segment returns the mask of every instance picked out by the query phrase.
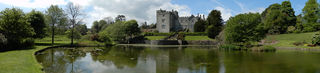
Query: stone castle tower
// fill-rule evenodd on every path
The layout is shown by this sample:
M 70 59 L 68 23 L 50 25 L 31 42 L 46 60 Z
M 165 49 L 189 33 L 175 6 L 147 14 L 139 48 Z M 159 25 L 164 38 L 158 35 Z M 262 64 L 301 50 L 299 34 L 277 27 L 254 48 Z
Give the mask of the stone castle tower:
M 183 17 L 179 17 L 178 12 L 173 10 L 172 11 L 160 10 L 162 9 L 158 10 L 157 9 L 156 16 L 156 22 L 157 20 L 156 26 L 157 28 L 156 29 L 160 32 L 166 33 L 171 32 L 179 31 L 180 30 L 184 30 L 186 29 L 190 31 L 191 32 L 193 32 L 194 28 L 193 28 L 195 23 L 202 17 L 198 15 L 199 16 L 195 16 L 191 15 L 193 16 Z

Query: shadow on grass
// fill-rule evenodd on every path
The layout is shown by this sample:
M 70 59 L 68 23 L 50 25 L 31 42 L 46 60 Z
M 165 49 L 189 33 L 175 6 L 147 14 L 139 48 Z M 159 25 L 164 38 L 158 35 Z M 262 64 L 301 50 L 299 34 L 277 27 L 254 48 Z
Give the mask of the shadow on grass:
M 22 50 L 26 50 L 35 49 L 36 47 L 35 46 L 25 47 L 16 46 L 14 47 L 1 47 L 0 49 L 0 53 L 9 51 Z
M 26 46 L 17 46 L 5 47 L 7 46 L 3 47 L 0 47 L 0 53 L 5 52 L 12 51 L 21 50 L 25 50 L 36 49 L 36 46 L 54 46 L 50 43 L 34 43 L 34 46 L 24 47 Z M 68 45 L 68 43 L 55 43 L 54 45 L 56 46 L 57 45 Z

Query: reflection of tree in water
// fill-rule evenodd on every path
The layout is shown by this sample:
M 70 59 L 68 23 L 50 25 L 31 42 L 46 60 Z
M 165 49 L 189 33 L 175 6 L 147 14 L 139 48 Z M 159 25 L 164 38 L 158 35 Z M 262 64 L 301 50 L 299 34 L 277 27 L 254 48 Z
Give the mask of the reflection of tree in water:
M 91 52 L 91 55 L 94 61 L 98 61 L 105 65 L 110 65 L 110 62 L 112 62 L 117 68 L 121 69 L 125 67 L 125 66 L 129 67 L 133 67 L 132 68 L 136 66 L 138 61 L 138 58 L 140 54 L 144 49 L 143 47 L 138 47 L 122 46 L 113 46 L 115 47 L 108 48 L 98 51 L 95 52 Z
M 64 53 L 62 49 L 60 48 L 56 48 L 54 49 L 48 49 L 48 50 L 43 52 L 43 54 L 39 55 L 37 55 L 37 59 L 42 65 L 44 67 L 44 71 L 47 73 L 65 73 L 66 71 L 67 61 L 64 57 Z
M 68 49 L 63 52 L 65 53 L 64 57 L 67 61 L 70 65 L 71 63 L 71 68 L 70 73 L 78 73 L 82 71 L 80 68 L 75 68 L 80 66 L 78 65 L 79 66 L 74 66 L 74 64 L 76 60 L 86 56 L 86 53 L 83 51 L 77 48 L 71 48 L 73 49 Z

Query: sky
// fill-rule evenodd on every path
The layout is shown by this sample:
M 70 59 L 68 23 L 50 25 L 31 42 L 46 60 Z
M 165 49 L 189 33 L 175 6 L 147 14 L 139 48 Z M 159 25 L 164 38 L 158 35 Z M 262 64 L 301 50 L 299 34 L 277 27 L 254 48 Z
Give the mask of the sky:
M 66 5 L 71 2 L 80 6 L 82 10 L 85 15 L 83 18 L 83 22 L 90 28 L 94 20 L 100 20 L 104 18 L 109 17 L 115 18 L 118 15 L 125 15 L 128 21 L 134 19 L 141 23 L 146 22 L 149 24 L 156 23 L 156 10 L 162 9 L 165 10 L 176 10 L 179 12 L 179 16 L 187 16 L 201 14 L 207 16 L 211 10 L 215 9 L 221 11 L 223 20 L 227 21 L 229 18 L 238 14 L 252 12 L 257 12 L 261 13 L 263 11 L 270 5 L 276 3 L 280 3 L 287 0 L 0 0 L 0 10 L 4 10 L 6 8 L 10 8 L 14 7 L 22 9 L 26 13 L 31 11 L 33 9 L 40 11 L 45 12 L 47 8 L 51 5 L 57 5 L 64 9 Z M 295 11 L 295 15 L 301 14 L 303 8 L 308 0 L 290 0 Z M 320 0 L 317 1 L 320 2 Z

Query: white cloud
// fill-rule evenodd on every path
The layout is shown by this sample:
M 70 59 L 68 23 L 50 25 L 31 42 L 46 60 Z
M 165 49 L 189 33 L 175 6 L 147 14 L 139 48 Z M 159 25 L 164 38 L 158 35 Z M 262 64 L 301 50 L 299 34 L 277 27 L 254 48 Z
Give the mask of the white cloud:
M 191 15 L 190 10 L 187 6 L 172 4 L 170 0 L 107 0 L 109 1 L 101 0 L 93 0 L 88 3 L 93 7 L 94 10 L 88 13 L 89 16 L 92 16 L 87 20 L 88 24 L 93 24 L 91 23 L 95 20 L 103 19 L 102 18 L 111 16 L 112 17 L 116 17 L 116 16 L 121 14 L 126 16 L 127 20 L 134 19 L 138 21 L 138 22 L 142 22 L 146 21 L 149 23 L 155 23 L 156 17 L 156 10 L 160 9 L 171 10 L 173 9 L 179 11 L 179 15 L 182 16 Z
M 227 21 L 232 15 L 232 10 L 227 8 L 224 8 L 219 6 L 215 8 L 215 9 L 220 11 L 221 13 L 221 15 L 224 21 Z
M 67 4 L 67 2 L 63 0 L 0 0 L 0 4 L 1 3 L 8 5 L 20 7 L 35 8 L 45 8 L 51 5 L 63 5 Z

